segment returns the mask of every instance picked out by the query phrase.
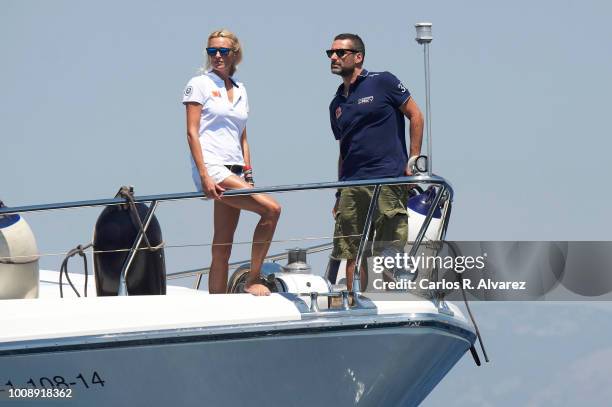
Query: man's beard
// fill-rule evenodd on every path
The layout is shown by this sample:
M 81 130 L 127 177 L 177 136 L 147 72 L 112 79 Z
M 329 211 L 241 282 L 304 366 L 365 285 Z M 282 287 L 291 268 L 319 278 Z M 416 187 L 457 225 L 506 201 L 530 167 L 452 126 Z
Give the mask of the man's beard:
M 344 67 L 337 65 L 331 65 L 331 72 L 342 77 L 352 76 L 353 73 L 355 69 L 355 67 Z

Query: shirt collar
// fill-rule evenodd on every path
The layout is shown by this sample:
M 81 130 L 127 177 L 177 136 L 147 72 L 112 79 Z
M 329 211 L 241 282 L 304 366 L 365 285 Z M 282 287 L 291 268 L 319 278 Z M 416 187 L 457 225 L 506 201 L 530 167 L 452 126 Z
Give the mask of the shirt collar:
M 365 69 L 362 69 L 361 73 L 357 76 L 356 80 L 350 86 L 349 92 L 350 94 L 350 90 L 354 89 L 359 83 L 369 75 L 369 71 Z M 342 95 L 343 93 L 344 85 L 345 84 L 341 83 L 338 88 L 338 89 L 336 93 L 338 95 Z
M 212 70 L 206 72 L 206 76 L 207 75 L 218 85 L 223 85 L 224 83 L 223 79 L 222 79 Z M 232 84 L 237 88 L 239 88 L 239 86 L 233 77 L 229 78 Z
M 362 69 L 361 73 L 357 76 L 360 77 L 367 77 L 369 75 L 369 71 L 366 69 Z

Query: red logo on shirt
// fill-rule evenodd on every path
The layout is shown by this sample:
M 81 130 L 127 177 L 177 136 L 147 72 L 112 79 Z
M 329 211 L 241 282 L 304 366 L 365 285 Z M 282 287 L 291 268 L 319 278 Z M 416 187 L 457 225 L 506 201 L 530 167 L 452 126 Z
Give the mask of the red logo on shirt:
M 335 112 L 336 119 L 337 119 L 341 116 L 342 112 L 342 110 L 340 106 L 338 106 Z
M 212 96 L 215 97 L 221 97 L 221 95 L 220 91 L 216 90 L 213 90 L 212 92 Z

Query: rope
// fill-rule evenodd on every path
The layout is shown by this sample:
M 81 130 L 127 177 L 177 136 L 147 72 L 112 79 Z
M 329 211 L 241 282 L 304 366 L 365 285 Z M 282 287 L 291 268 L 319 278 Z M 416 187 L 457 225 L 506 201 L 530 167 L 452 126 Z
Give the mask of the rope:
M 486 351 L 484 345 L 480 332 L 475 319 L 471 311 L 463 285 L 463 275 L 456 272 L 455 275 L 460 283 L 460 289 L 464 302 L 472 323 L 475 329 L 478 340 L 486 362 L 490 362 Z M 445 241 L 449 246 L 455 256 L 457 256 L 459 251 L 455 242 Z M 477 364 L 479 365 L 479 362 L 476 356 L 474 358 Z M 473 356 L 476 351 L 471 349 Z
M 60 270 L 59 283 L 60 293 L 60 297 L 63 298 L 63 275 L 66 274 L 66 279 L 73 290 L 78 297 L 82 297 L 78 291 L 72 282 L 69 276 L 68 269 L 68 260 L 72 257 L 78 254 L 83 258 L 84 264 L 85 279 L 84 286 L 84 296 L 87 297 L 88 270 L 87 263 L 87 259 L 84 251 L 89 248 L 93 246 L 91 242 L 85 246 L 79 245 L 75 248 L 71 250 L 67 253 L 65 258 L 62 263 Z
M 212 243 L 190 244 L 183 244 L 167 245 L 163 242 L 156 246 L 139 248 L 134 250 L 157 250 L 162 248 L 169 249 L 179 248 L 202 247 L 224 246 L 233 245 L 242 245 L 254 243 L 256 244 L 271 243 L 286 243 L 298 241 L 327 240 L 332 240 L 341 238 L 360 237 L 362 234 L 353 234 L 355 235 L 327 236 L 283 239 L 266 241 L 246 241 L 226 243 Z M 102 250 L 91 251 L 92 254 L 100 254 L 111 253 L 130 252 L 130 248 L 124 249 Z M 72 251 L 66 252 L 51 252 L 38 254 L 39 257 L 66 256 Z M 5 261 L 22 258 L 31 258 L 33 255 L 21 255 L 17 256 L 8 256 L 0 257 L 0 262 Z M 92 245 L 91 243 L 85 246 L 84 245 L 84 250 L 89 249 Z
M 147 235 L 144 231 L 144 226 L 137 210 L 136 205 L 134 199 L 134 192 L 132 187 L 122 186 L 119 190 L 116 196 L 122 197 L 127 200 L 130 211 L 130 217 L 134 225 L 139 228 L 142 233 L 144 239 L 148 250 L 154 251 L 159 249 L 158 245 L 157 247 L 152 247 L 148 239 Z

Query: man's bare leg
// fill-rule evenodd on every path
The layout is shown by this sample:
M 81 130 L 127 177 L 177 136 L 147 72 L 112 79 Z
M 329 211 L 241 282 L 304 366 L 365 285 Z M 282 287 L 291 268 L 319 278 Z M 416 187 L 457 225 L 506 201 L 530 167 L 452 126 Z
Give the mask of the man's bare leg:
M 355 268 L 356 260 L 354 259 L 347 259 L 346 264 L 346 271 L 347 287 L 349 291 L 352 291 L 353 287 L 354 272 Z M 367 284 L 367 270 L 362 267 L 360 271 L 361 292 L 365 289 Z

